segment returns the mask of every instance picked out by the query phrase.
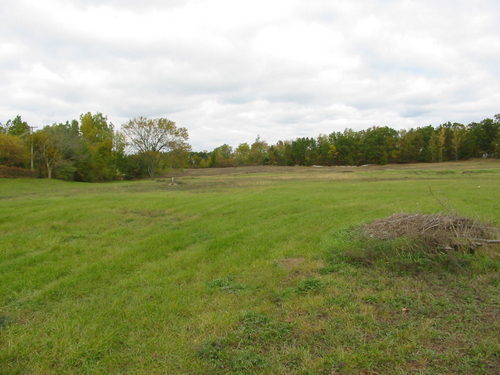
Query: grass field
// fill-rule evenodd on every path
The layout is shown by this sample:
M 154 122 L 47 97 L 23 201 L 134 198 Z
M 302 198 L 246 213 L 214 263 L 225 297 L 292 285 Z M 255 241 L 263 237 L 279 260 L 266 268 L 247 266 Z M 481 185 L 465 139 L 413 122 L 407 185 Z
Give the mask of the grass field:
M 390 261 L 364 265 L 351 262 L 344 253 L 362 245 L 353 235 L 360 224 L 398 212 L 435 212 L 451 209 L 468 216 L 500 225 L 500 161 L 474 161 L 465 163 L 351 168 L 289 168 L 237 169 L 225 174 L 203 176 L 190 172 L 170 186 L 170 179 L 94 184 L 28 179 L 0 180 L 0 374 L 435 374 L 498 374 L 500 366 L 499 323 L 500 303 L 498 246 L 456 258 L 408 259 L 403 269 Z

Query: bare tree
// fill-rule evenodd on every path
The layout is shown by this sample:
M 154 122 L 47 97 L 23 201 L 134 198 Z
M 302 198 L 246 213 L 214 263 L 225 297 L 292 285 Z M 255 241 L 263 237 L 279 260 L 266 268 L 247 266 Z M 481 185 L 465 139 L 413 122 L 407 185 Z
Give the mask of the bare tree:
M 188 150 L 190 147 L 187 142 L 188 138 L 188 132 L 186 128 L 180 127 L 178 128 L 174 122 L 165 118 L 150 119 L 143 117 L 139 117 L 131 120 L 121 127 L 128 140 L 131 147 L 145 158 L 147 164 L 149 177 L 154 178 L 160 164 L 162 152 L 163 153 L 179 150 Z

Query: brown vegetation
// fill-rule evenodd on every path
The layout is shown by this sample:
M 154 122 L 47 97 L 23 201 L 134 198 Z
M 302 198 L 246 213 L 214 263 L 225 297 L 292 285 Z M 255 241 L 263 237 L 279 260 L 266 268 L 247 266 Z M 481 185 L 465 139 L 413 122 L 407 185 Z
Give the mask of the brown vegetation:
M 419 214 L 399 213 L 375 221 L 365 225 L 362 229 L 369 237 L 384 240 L 392 240 L 397 238 L 406 237 L 416 241 L 419 245 L 424 245 L 425 249 L 436 251 L 443 250 L 463 250 L 472 251 L 476 248 L 486 243 L 498 233 L 499 229 L 492 225 L 479 222 L 470 218 L 460 216 L 456 214 Z
M 31 170 L 22 168 L 5 166 L 4 165 L 0 165 L 0 178 L 30 178 L 35 177 L 35 173 Z

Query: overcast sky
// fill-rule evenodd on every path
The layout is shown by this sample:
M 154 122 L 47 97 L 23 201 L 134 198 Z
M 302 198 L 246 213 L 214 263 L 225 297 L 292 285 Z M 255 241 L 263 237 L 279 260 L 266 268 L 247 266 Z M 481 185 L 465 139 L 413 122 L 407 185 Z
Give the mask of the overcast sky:
M 0 0 L 0 122 L 19 114 L 34 126 L 78 118 L 81 112 L 103 112 L 117 126 L 136 116 L 166 117 L 189 129 L 190 142 L 195 150 L 208 149 L 226 143 L 233 145 L 252 140 L 258 135 L 269 142 L 328 133 L 346 128 L 361 129 L 376 125 L 406 128 L 450 121 L 468 122 L 492 116 L 500 111 L 500 0 L 250 0 L 31 0 Z

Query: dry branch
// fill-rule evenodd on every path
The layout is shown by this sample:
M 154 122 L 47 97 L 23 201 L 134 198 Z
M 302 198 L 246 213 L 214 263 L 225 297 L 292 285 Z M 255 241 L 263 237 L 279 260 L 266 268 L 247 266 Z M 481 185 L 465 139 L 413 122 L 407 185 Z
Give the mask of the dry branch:
M 453 214 L 417 214 L 399 213 L 370 223 L 364 226 L 363 230 L 370 237 L 385 240 L 395 239 L 401 237 L 407 237 L 415 240 L 429 249 L 436 249 L 441 251 L 460 250 L 472 251 L 476 248 L 485 244 L 493 244 L 500 243 L 500 240 L 494 239 L 495 234 L 499 232 L 499 228 L 489 224 L 485 224 L 469 218 Z

